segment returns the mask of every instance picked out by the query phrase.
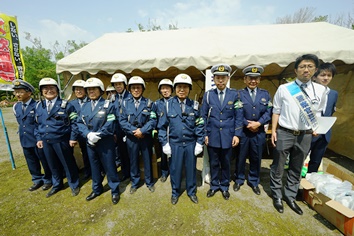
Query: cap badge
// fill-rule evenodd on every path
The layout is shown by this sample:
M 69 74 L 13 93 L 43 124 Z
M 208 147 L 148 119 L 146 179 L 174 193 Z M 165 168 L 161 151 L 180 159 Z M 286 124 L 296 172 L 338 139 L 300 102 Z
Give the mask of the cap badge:
M 183 79 L 187 79 L 187 76 L 186 75 L 182 75 L 181 78 Z
M 93 82 L 93 79 L 88 79 L 87 82 Z
M 21 83 L 19 81 L 15 81 L 14 84 L 15 86 L 19 86 Z
M 258 72 L 258 68 L 257 67 L 253 67 L 252 70 L 253 73 L 257 73 Z
M 223 66 L 219 66 L 218 69 L 219 72 L 221 72 L 225 71 L 225 67 Z

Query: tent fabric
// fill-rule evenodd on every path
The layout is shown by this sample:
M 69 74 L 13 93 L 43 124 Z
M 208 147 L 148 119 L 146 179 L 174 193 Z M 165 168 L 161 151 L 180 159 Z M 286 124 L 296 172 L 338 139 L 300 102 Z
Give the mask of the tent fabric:
M 331 82 L 330 87 L 338 91 L 339 95 L 335 116 L 338 118 L 333 128 L 333 135 L 329 147 L 336 152 L 354 159 L 354 107 L 353 103 L 354 93 L 354 30 L 348 29 L 323 22 L 319 23 L 222 27 L 194 29 L 185 29 L 165 31 L 127 33 L 110 33 L 106 34 L 70 55 L 57 62 L 57 74 L 63 74 L 65 80 L 69 86 L 77 79 L 85 79 L 93 75 L 101 79 L 105 85 L 110 84 L 110 80 L 113 73 L 120 72 L 128 76 L 139 75 L 145 79 L 147 88 L 143 95 L 153 100 L 158 98 L 157 87 L 159 79 L 166 78 L 172 79 L 179 73 L 187 73 L 193 78 L 193 88 L 189 97 L 200 100 L 204 93 L 204 77 L 201 72 L 218 63 L 229 63 L 235 73 L 231 78 L 230 86 L 237 89 L 244 88 L 242 69 L 251 64 L 258 64 L 265 67 L 260 87 L 268 90 L 272 97 L 280 84 L 286 81 L 282 78 L 294 77 L 294 61 L 300 55 L 310 53 L 316 54 L 323 62 L 332 62 L 336 65 L 338 74 Z M 69 98 L 71 95 L 71 89 L 67 89 L 65 93 Z
M 274 72 L 268 69 L 265 73 L 278 73 L 294 61 L 297 56 L 307 53 L 314 53 L 324 61 L 331 62 L 335 60 L 340 60 L 347 64 L 354 64 L 354 31 L 349 29 L 322 22 L 316 23 L 290 24 L 220 27 L 144 32 L 122 33 L 108 33 L 68 56 L 58 61 L 56 70 L 58 74 L 67 71 L 74 75 L 78 74 L 83 71 L 93 74 L 103 71 L 110 74 L 120 71 L 128 74 L 138 70 L 146 74 L 145 78 L 150 78 L 161 71 L 186 70 L 193 74 L 193 70 L 204 70 L 219 62 L 227 63 L 236 68 L 243 68 L 251 63 L 267 66 L 273 64 Z

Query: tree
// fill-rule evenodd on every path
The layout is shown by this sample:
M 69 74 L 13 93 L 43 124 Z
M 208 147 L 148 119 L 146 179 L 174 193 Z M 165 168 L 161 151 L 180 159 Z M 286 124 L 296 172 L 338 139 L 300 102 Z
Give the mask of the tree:
M 78 44 L 73 40 L 68 40 L 64 46 L 60 45 L 57 40 L 52 47 L 52 50 L 46 49 L 42 46 L 41 40 L 40 38 L 32 37 L 30 33 L 25 32 L 25 37 L 28 41 L 32 42 L 33 46 L 21 50 L 22 54 L 25 64 L 25 80 L 31 83 L 34 87 L 38 87 L 39 82 L 42 78 L 46 77 L 50 77 L 56 79 L 56 62 L 66 56 L 85 46 L 88 43 L 82 42 Z
M 350 13 L 348 13 L 346 17 L 346 15 L 341 15 L 334 18 L 328 15 L 324 15 L 314 16 L 315 8 L 311 8 L 307 7 L 306 8 L 302 8 L 297 11 L 292 15 L 287 15 L 283 17 L 280 17 L 276 19 L 276 24 L 284 24 L 299 23 L 320 22 L 326 22 L 330 23 L 344 27 L 349 28 L 354 30 L 354 19 Z
M 37 87 L 39 82 L 42 78 L 47 77 L 56 78 L 56 73 L 55 71 L 56 67 L 55 63 L 51 59 L 51 51 L 42 47 L 38 48 L 34 46 L 32 47 L 27 47 L 22 51 L 22 55 L 25 63 L 25 80 L 32 84 L 35 87 Z
M 148 23 L 145 27 L 143 24 L 139 23 L 137 25 L 139 31 L 142 32 L 156 31 L 163 30 L 163 29 L 160 25 L 159 26 L 155 20 L 148 19 Z M 170 23 L 168 27 L 169 30 L 177 30 L 178 28 L 177 23 Z M 131 28 L 127 28 L 129 29 L 125 32 L 129 32 L 128 33 L 134 32 L 135 31 Z
M 315 20 L 314 14 L 315 8 L 309 7 L 304 7 L 306 8 L 302 8 L 297 11 L 292 15 L 287 15 L 283 17 L 278 17 L 276 20 L 276 24 L 285 24 L 300 23 L 304 23 L 313 22 L 314 18 Z

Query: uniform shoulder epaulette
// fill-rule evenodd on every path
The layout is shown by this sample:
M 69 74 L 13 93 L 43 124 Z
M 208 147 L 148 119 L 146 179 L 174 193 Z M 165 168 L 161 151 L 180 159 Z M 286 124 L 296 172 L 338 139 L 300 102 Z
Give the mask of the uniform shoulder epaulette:
M 15 106 L 20 102 L 16 102 L 13 106 L 12 109 L 13 107 L 13 112 L 16 116 Z
M 37 111 L 39 104 L 41 104 L 43 102 L 41 101 L 37 101 L 37 103 L 35 107 Z
M 67 105 L 68 101 L 69 100 L 62 100 L 61 107 L 61 108 L 65 109 Z
M 110 100 L 105 100 L 105 102 L 103 106 L 106 110 L 109 106 L 110 102 Z

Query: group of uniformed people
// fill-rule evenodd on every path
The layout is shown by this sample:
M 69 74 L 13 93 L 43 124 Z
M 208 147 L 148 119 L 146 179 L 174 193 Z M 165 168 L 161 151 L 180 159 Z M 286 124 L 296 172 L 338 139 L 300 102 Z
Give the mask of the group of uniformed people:
M 171 204 L 176 204 L 182 192 L 181 183 L 184 168 L 186 179 L 186 192 L 192 202 L 198 203 L 196 177 L 196 157 L 202 152 L 205 144 L 209 157 L 211 180 L 207 196 L 212 198 L 219 190 L 226 201 L 230 198 L 229 188 L 231 179 L 230 174 L 230 164 L 234 148 L 239 145 L 239 152 L 236 159 L 234 191 L 239 191 L 245 180 L 255 194 L 260 195 L 260 172 L 263 147 L 266 140 L 266 131 L 264 126 L 270 122 L 272 115 L 272 102 L 268 91 L 258 87 L 264 69 L 258 65 L 253 65 L 243 68 L 245 88 L 238 90 L 227 87 L 232 69 L 228 64 L 217 64 L 212 67 L 213 81 L 216 87 L 204 93 L 202 105 L 188 97 L 192 87 L 192 78 L 186 74 L 178 74 L 173 81 L 166 79 L 161 80 L 158 86 L 158 90 L 162 97 L 154 102 L 143 96 L 146 85 L 144 80 L 138 76 L 131 77 L 128 83 L 125 74 L 117 73 L 112 76 L 110 85 L 105 91 L 103 82 L 97 78 L 75 81 L 71 87 L 77 99 L 69 101 L 60 99 L 58 82 L 51 78 L 43 78 L 38 84 L 43 99 L 36 103 L 31 97 L 34 91 L 33 85 L 21 80 L 14 80 L 14 92 L 19 102 L 14 105 L 13 109 L 18 122 L 20 139 L 33 183 L 29 190 L 33 191 L 41 187 L 45 190 L 51 189 L 46 196 L 50 197 L 63 188 L 63 178 L 66 177 L 74 197 L 80 193 L 78 169 L 73 154 L 73 147 L 79 142 L 84 164 L 84 179 L 92 178 L 92 192 L 85 198 L 88 202 L 103 193 L 102 181 L 106 175 L 110 187 L 113 205 L 120 201 L 119 184 L 126 179 L 130 179 L 131 183 L 130 194 L 134 194 L 139 186 L 140 177 L 139 158 L 143 159 L 145 184 L 151 193 L 155 191 L 152 169 L 153 138 L 157 131 L 159 145 L 155 145 L 155 153 L 161 153 L 161 181 L 165 182 L 169 174 L 172 188 Z M 248 177 L 245 173 L 247 156 L 249 159 Z M 117 171 L 117 165 L 121 165 L 121 179 Z M 41 164 L 45 173 L 41 174 Z M 102 98 L 106 91 L 106 99 Z

